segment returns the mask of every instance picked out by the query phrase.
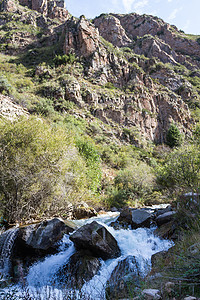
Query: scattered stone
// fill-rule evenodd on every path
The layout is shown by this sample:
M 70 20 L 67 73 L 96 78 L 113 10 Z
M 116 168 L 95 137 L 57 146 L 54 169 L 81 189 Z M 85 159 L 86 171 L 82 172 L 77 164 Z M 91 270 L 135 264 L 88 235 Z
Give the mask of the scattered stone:
M 144 294 L 145 300 L 157 300 L 161 299 L 160 292 L 159 290 L 155 289 L 144 289 L 142 292 L 143 296 Z
M 116 257 L 120 255 L 120 250 L 116 240 L 115 239 L 106 228 L 95 221 L 92 222 L 92 223 L 84 225 L 76 231 L 70 236 L 70 240 L 74 241 L 75 246 L 78 250 L 85 249 L 91 251 L 94 256 L 97 257 L 101 257 L 104 259 L 112 258 Z
M 189 297 L 186 297 L 182 300 L 197 300 L 197 298 L 192 296 L 187 296 Z
M 188 248 L 188 253 L 189 251 L 192 255 L 196 255 L 200 254 L 200 243 L 196 243 L 192 245 Z
M 86 203 L 82 203 L 76 207 L 73 208 L 73 219 L 79 219 L 88 218 L 92 217 L 97 216 L 97 213 L 95 209 L 91 207 L 89 207 Z

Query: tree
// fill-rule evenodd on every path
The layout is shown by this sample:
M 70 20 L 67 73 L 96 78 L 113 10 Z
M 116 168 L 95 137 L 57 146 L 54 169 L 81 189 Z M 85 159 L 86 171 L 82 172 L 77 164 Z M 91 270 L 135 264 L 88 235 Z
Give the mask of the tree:
M 170 146 L 172 148 L 178 146 L 180 146 L 182 142 L 182 136 L 177 126 L 173 123 L 172 123 L 169 128 L 166 136 L 166 144 Z
M 185 145 L 180 148 L 175 150 L 169 155 L 165 164 L 158 171 L 157 176 L 157 180 L 162 186 L 169 187 L 185 188 L 194 191 L 198 189 L 200 184 L 200 150 L 198 145 Z
M 57 128 L 53 128 L 44 121 L 34 117 L 28 117 L 12 122 L 0 120 L 0 194 L 2 216 L 10 222 L 20 221 L 24 217 L 28 218 L 31 215 L 36 215 L 41 214 L 51 206 L 52 202 L 56 200 L 55 206 L 61 207 L 62 203 L 58 201 L 68 198 L 73 192 L 76 197 L 79 192 L 79 197 L 86 181 L 85 176 L 85 168 L 84 161 L 80 158 L 71 138 L 61 129 Z M 78 185 L 80 190 L 77 193 Z

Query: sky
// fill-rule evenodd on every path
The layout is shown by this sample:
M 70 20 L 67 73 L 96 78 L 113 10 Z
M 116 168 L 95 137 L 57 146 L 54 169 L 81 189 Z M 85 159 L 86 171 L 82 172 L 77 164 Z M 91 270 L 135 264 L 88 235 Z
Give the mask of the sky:
M 166 22 L 175 25 L 180 29 L 185 31 L 185 33 L 196 34 L 200 35 L 200 0 L 66 0 L 66 7 L 73 16 L 79 17 L 80 15 L 84 15 L 88 18 L 93 18 L 103 13 L 128 13 L 135 12 L 139 14 L 148 14 L 162 18 Z

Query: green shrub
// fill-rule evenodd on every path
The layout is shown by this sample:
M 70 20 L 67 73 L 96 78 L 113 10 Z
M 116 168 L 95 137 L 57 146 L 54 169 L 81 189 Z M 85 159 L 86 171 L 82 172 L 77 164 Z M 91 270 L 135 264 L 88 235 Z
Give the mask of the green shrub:
M 200 155 L 199 144 L 195 145 L 190 145 L 182 146 L 181 148 L 177 149 L 170 153 L 164 165 L 160 167 L 157 171 L 157 182 L 163 186 L 163 187 L 174 188 L 176 187 L 180 189 L 185 188 L 183 189 L 188 189 L 191 191 L 195 191 L 199 188 L 200 176 Z
M 100 161 L 100 157 L 92 141 L 87 140 L 80 138 L 78 138 L 76 142 L 76 146 L 77 146 L 79 152 L 85 160 L 86 161 L 87 171 L 87 176 L 89 188 L 93 191 L 94 191 L 95 193 L 100 185 L 101 178 Z
M 61 65 L 72 64 L 76 61 L 76 58 L 74 54 L 70 53 L 68 55 L 64 54 L 65 55 L 56 55 L 54 59 L 53 60 L 54 63 L 56 67 Z
M 146 195 L 151 192 L 154 185 L 154 175 L 152 169 L 146 164 L 142 162 L 136 162 L 135 160 L 135 164 L 123 170 L 119 171 L 118 175 L 114 178 L 114 186 L 107 201 L 111 206 L 121 207 L 124 205 L 134 205 L 135 201 L 142 201 L 142 198 Z
M 111 89 L 115 89 L 115 87 L 113 83 L 109 82 L 108 81 L 105 85 L 105 88 Z
M 170 146 L 172 148 L 178 146 L 180 146 L 183 140 L 183 138 L 178 128 L 175 124 L 172 123 L 169 128 L 166 136 L 166 144 Z
M 55 127 L 53 128 L 46 124 L 43 120 L 29 116 L 29 119 L 25 118 L 12 122 L 0 120 L 0 197 L 1 203 L 0 214 L 9 222 L 15 222 L 34 215 L 36 217 L 45 212 L 47 216 L 50 211 L 60 211 L 62 206 L 66 207 L 66 202 L 83 196 L 86 184 L 85 169 L 85 164 L 82 158 L 78 154 L 74 146 L 70 136 L 66 134 L 64 130 Z
M 6 95 L 9 95 L 11 93 L 12 89 L 12 87 L 9 83 L 7 79 L 8 78 L 3 77 L 5 76 L 0 76 L 0 93 L 2 93 Z

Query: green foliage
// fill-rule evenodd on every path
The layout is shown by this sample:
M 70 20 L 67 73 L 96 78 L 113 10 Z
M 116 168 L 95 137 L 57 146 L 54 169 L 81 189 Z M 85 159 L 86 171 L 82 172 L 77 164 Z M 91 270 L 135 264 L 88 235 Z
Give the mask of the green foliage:
M 61 208 L 65 201 L 72 201 L 77 197 L 81 198 L 80 194 L 84 194 L 83 190 L 86 183 L 84 162 L 78 155 L 70 136 L 65 133 L 62 129 L 56 127 L 52 128 L 39 118 L 29 117 L 29 119 L 22 119 L 12 122 L 0 120 L 0 187 L 1 213 L 4 218 L 10 222 L 20 221 L 24 217 L 28 218 L 32 215 L 39 215 L 46 211 L 46 209 L 54 211 Z
M 109 82 L 108 81 L 105 85 L 105 88 L 111 89 L 115 89 L 115 87 L 113 83 Z
M 175 150 L 169 154 L 165 163 L 165 164 L 158 169 L 157 178 L 158 183 L 165 187 L 173 187 L 191 189 L 189 190 L 193 191 L 198 189 L 200 180 L 200 151 L 198 145 L 185 145 L 180 148 Z
M 183 139 L 181 134 L 177 126 L 173 123 L 172 123 L 169 128 L 166 136 L 166 144 L 170 146 L 172 148 L 178 146 L 180 146 L 182 142 Z
M 98 188 L 100 185 L 101 176 L 100 163 L 100 157 L 93 142 L 85 139 L 79 138 L 78 138 L 76 142 L 76 145 L 79 151 L 79 152 L 85 160 L 86 162 L 87 169 L 87 173 L 88 185 L 92 191 L 96 192 Z
M 0 93 L 2 93 L 6 95 L 9 95 L 10 94 L 12 90 L 12 86 L 10 85 L 8 81 L 4 76 L 0 76 Z
M 73 64 L 76 60 L 76 58 L 74 54 L 70 53 L 68 55 L 64 54 L 65 55 L 56 55 L 54 59 L 53 60 L 54 63 L 56 67 L 61 66 L 59 65 Z
M 110 196 L 107 201 L 110 207 L 111 206 L 121 207 L 125 205 L 133 205 L 137 200 L 141 201 L 147 194 L 151 192 L 154 185 L 154 177 L 152 169 L 146 164 L 142 162 L 135 161 L 135 164 L 123 170 L 119 171 L 118 175 L 114 178 L 114 187 L 110 192 Z

